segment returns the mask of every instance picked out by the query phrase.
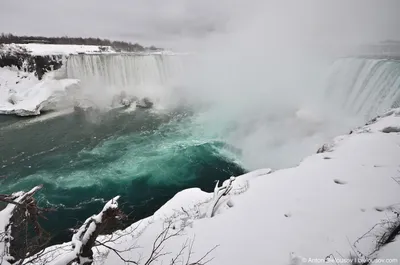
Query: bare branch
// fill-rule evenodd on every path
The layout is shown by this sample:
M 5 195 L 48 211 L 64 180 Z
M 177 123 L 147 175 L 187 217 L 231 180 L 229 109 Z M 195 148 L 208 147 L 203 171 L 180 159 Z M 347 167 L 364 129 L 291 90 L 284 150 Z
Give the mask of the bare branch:
M 97 244 L 102 246 L 114 252 L 120 259 L 126 263 L 138 264 L 138 262 L 136 261 L 131 260 L 123 258 L 123 256 L 119 253 L 127 252 L 132 250 L 135 248 L 130 248 L 123 251 L 118 250 L 98 241 L 96 241 Z
M 235 177 L 231 177 L 230 179 L 225 181 L 222 185 L 223 186 L 219 187 L 219 181 L 216 182 L 216 185 L 214 189 L 213 198 L 208 210 L 207 209 L 206 217 L 210 218 L 214 216 L 219 202 L 222 197 L 227 196 L 232 189 L 233 187 L 232 185 L 236 178 Z

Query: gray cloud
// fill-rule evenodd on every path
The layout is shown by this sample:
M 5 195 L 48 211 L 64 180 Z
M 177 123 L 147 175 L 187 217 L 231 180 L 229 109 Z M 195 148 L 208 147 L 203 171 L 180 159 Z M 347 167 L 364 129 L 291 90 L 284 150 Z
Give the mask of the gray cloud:
M 176 0 L 171 1 L 153 0 L 136 0 L 132 1 L 124 0 L 105 1 L 91 0 L 71 0 L 67 1 L 59 0 L 42 0 L 38 1 L 24 0 L 20 1 L 8 0 L 1 0 L 0 17 L 0 31 L 21 34 L 59 35 L 84 36 L 93 36 L 121 38 L 133 41 L 153 41 L 157 42 L 170 41 L 180 38 L 192 38 L 203 37 L 211 32 L 223 29 L 226 17 L 218 5 L 208 0 L 203 2 Z
M 400 39 L 400 20 L 397 14 L 400 9 L 400 1 L 394 0 L 349 0 L 292 1 L 252 0 L 247 1 L 231 0 L 115 0 L 111 1 L 99 0 L 18 0 L 1 0 L 0 9 L 0 31 L 19 34 L 46 35 L 94 36 L 112 38 L 165 46 L 170 47 L 176 47 L 189 43 L 195 43 L 208 37 L 220 34 L 230 33 L 238 30 L 247 31 L 259 30 L 264 37 L 278 38 L 297 35 L 302 37 L 306 35 L 326 41 L 364 41 L 392 39 Z

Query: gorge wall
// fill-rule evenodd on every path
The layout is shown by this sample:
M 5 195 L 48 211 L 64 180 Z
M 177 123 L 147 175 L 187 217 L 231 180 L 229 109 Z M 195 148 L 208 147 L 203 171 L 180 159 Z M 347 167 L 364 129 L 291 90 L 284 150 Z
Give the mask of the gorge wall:
M 34 72 L 38 79 L 41 80 L 44 74 L 47 72 L 59 69 L 62 65 L 63 57 L 62 55 L 33 55 L 25 49 L 21 48 L 17 48 L 12 50 L 8 49 L 4 49 L 0 44 L 0 67 L 16 67 L 20 70 L 27 72 Z

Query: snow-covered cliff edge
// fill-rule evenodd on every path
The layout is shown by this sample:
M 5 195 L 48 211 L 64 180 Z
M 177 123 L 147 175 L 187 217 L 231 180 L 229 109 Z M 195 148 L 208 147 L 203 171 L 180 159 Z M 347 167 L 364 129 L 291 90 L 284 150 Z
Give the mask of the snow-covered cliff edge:
M 115 53 L 115 52 L 111 47 L 107 46 L 73 45 L 62 45 L 40 44 L 0 44 L 0 67 L 15 67 L 26 72 L 33 72 L 40 81 L 45 73 L 59 69 L 63 64 L 63 59 L 69 55 L 78 54 L 82 54 Z
M 172 69 L 168 68 L 175 54 L 169 51 L 149 50 L 138 52 L 116 52 L 108 46 L 69 45 L 33 44 L 2 44 L 0 48 L 0 114 L 15 114 L 20 116 L 39 115 L 42 110 L 58 110 L 66 106 L 82 108 L 97 108 L 108 109 L 118 107 L 128 107 L 132 104 L 141 107 L 151 107 L 154 102 L 148 98 L 152 96 L 158 98 L 162 93 L 167 94 L 168 90 L 164 88 L 172 77 Z M 73 85 L 77 85 L 73 89 L 69 90 Z M 143 104 L 148 101 L 152 104 Z M 81 81 L 78 85 L 77 78 Z
M 0 44 L 0 114 L 14 114 L 20 116 L 40 115 L 41 111 L 56 109 L 60 106 L 67 96 L 66 91 L 72 86 L 77 84 L 79 80 L 71 79 L 62 79 L 57 76 L 57 72 L 63 65 L 67 57 L 74 54 L 81 54 L 116 53 L 112 48 L 107 46 L 69 45 L 30 44 Z

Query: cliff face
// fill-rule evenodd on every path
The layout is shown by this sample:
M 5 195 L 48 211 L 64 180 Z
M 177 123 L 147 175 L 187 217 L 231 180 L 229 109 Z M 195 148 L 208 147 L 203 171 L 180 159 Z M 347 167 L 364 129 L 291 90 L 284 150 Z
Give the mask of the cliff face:
M 41 80 L 44 74 L 49 71 L 56 70 L 62 67 L 63 55 L 33 55 L 26 50 L 20 47 L 13 49 L 5 49 L 0 44 L 0 67 L 16 67 L 20 70 L 31 73 L 33 72 L 38 79 Z

